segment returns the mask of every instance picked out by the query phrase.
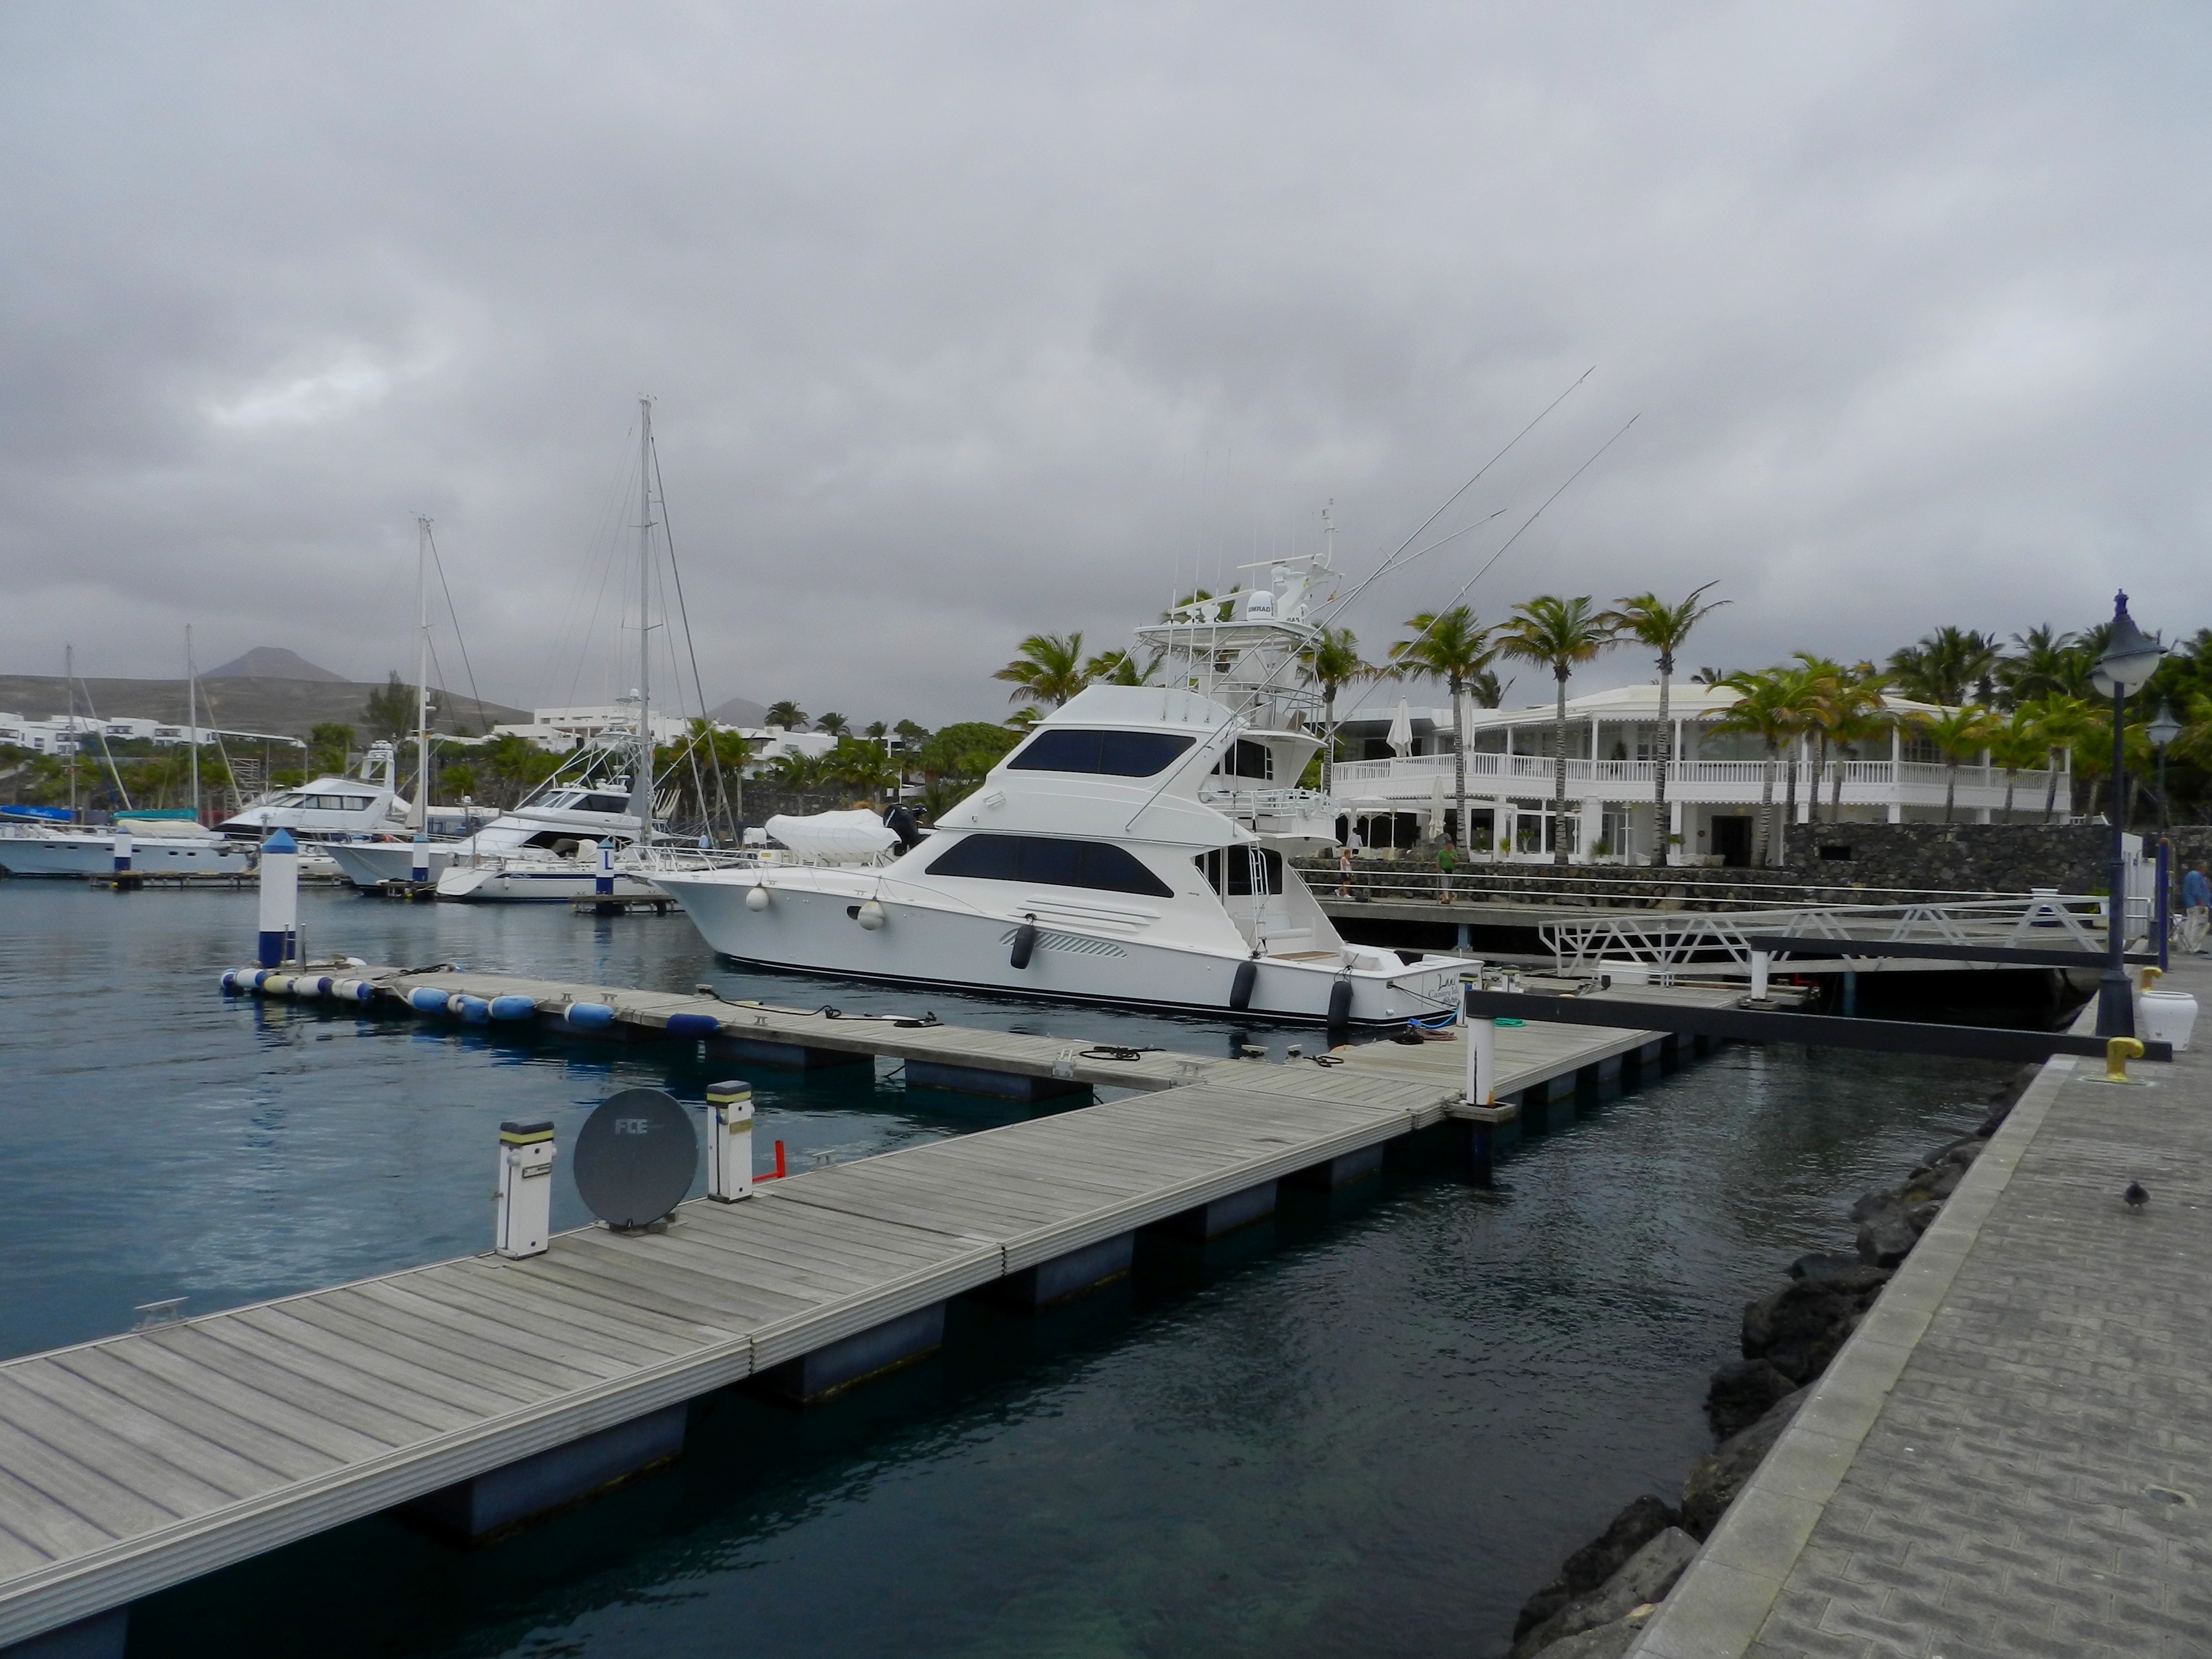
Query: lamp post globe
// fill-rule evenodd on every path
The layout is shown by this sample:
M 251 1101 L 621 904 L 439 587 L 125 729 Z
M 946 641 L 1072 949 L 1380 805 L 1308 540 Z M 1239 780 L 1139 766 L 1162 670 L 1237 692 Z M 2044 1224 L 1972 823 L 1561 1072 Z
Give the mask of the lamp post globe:
M 2107 644 L 2093 668 L 2092 679 L 2098 692 L 2112 698 L 2112 763 L 2109 813 L 2111 834 L 2107 908 L 2107 963 L 2100 983 L 2097 1034 L 2101 1037 L 2134 1036 L 2134 1011 L 2124 963 L 2127 901 L 2124 727 L 2126 696 L 2130 689 L 2139 690 L 2157 667 L 2165 650 L 2154 636 L 2145 635 L 2129 613 L 2125 592 L 2118 593 Z
M 2093 667 L 2092 680 L 2100 696 L 2124 695 L 2127 689 L 2139 690 L 2161 660 L 2166 650 L 2154 636 L 2145 635 L 2129 612 L 2127 596 L 2123 591 L 2116 595 L 2115 612 L 2107 644 Z

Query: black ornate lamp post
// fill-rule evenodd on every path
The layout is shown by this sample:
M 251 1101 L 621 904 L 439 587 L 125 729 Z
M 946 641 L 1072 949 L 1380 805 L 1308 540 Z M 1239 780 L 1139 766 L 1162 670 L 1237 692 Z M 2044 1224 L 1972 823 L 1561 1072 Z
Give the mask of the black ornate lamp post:
M 2166 795 L 2166 752 L 2168 746 L 2180 737 L 2184 729 L 2172 714 L 2169 706 L 2162 700 L 2156 716 L 2147 727 L 2147 735 L 2154 750 L 2156 766 L 2156 787 L 2159 801 L 2159 822 L 2160 833 L 2163 836 L 2169 828 L 2170 817 Z
M 2124 732 L 2125 699 L 2130 686 L 2139 690 L 2156 668 L 2165 651 L 2155 638 L 2143 634 L 2128 612 L 2126 594 L 2118 593 L 2110 639 L 2092 672 L 2096 690 L 2111 697 L 2113 743 L 2110 818 L 2111 831 L 2106 968 L 2100 980 L 2097 1035 L 2105 1037 L 2134 1036 L 2132 998 L 2124 962 L 2126 908 Z

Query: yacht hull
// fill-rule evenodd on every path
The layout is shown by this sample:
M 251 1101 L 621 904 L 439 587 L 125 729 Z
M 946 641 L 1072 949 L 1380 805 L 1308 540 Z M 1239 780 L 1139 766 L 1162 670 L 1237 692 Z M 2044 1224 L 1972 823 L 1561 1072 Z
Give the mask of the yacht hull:
M 370 887 L 389 881 L 405 881 L 413 878 L 414 849 L 412 842 L 332 842 L 324 848 L 343 876 L 356 886 Z M 428 878 L 434 881 L 452 865 L 455 855 L 451 844 L 433 844 L 427 848 Z
M 516 865 L 502 867 L 453 865 L 437 878 L 436 896 L 441 902 L 563 902 L 599 896 L 596 871 L 580 866 L 534 868 Z M 666 896 L 655 884 L 618 871 L 612 880 L 612 896 L 622 898 L 658 898 Z
M 718 953 L 739 962 L 771 968 L 1043 998 L 1327 1023 L 1338 983 L 1352 988 L 1346 1024 L 1387 1024 L 1438 1016 L 1455 1007 L 1458 975 L 1470 963 L 1441 957 L 1393 970 L 1342 968 L 1333 951 L 1323 960 L 1258 959 L 1248 1001 L 1239 1009 L 1232 1001 L 1244 954 L 1127 937 L 1040 920 L 1025 967 L 1012 965 L 1024 917 L 880 898 L 884 923 L 873 931 L 861 927 L 856 912 L 876 891 L 865 878 L 806 885 L 769 884 L 767 908 L 749 909 L 746 897 L 763 883 L 664 872 L 658 878 Z
M 11 876 L 86 878 L 110 874 L 113 868 L 112 844 L 106 837 L 58 838 L 0 836 L 0 869 Z M 148 838 L 133 841 L 131 870 L 137 874 L 240 874 L 252 867 L 246 850 L 204 843 L 167 845 Z

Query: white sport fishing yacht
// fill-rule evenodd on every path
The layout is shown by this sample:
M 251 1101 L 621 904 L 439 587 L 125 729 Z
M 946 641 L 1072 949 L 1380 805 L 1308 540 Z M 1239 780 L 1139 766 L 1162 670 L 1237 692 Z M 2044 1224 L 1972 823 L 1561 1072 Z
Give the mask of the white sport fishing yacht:
M 1346 945 L 1283 853 L 1212 799 L 1245 744 L 1311 744 L 1291 729 L 1255 728 L 1213 698 L 1180 686 L 1091 686 L 1049 716 L 927 835 L 805 819 L 779 819 L 770 828 L 798 861 L 710 870 L 654 870 L 654 880 L 682 905 L 717 952 L 744 963 L 861 978 L 1345 1024 L 1397 1023 L 1450 1013 L 1464 961 L 1431 957 L 1410 964 L 1387 950 Z

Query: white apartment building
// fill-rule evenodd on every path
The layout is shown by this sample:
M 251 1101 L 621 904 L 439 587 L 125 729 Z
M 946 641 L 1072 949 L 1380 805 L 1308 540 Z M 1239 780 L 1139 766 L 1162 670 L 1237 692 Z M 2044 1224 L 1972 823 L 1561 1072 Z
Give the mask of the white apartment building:
M 610 705 L 534 709 L 530 723 L 495 726 L 489 735 L 517 737 L 550 752 L 567 753 L 592 742 L 629 738 L 635 730 L 635 703 L 621 702 Z M 785 754 L 798 753 L 813 759 L 836 747 L 836 738 L 829 733 L 789 731 L 782 727 L 743 727 L 718 724 L 716 730 L 736 732 L 751 742 L 748 772 Z M 676 714 L 655 713 L 651 718 L 654 744 L 661 748 L 679 744 L 690 735 L 690 720 Z
M 1555 708 L 1469 711 L 1466 786 L 1474 846 L 1509 860 L 1548 860 L 1561 839 L 1574 862 L 1649 861 L 1655 848 L 1654 760 L 1664 752 L 1656 683 L 1603 691 L 1568 700 L 1566 821 L 1553 823 Z M 2042 769 L 2007 772 L 1982 757 L 1954 770 L 1902 721 L 1872 744 L 1832 749 L 1823 765 L 1815 739 L 1799 739 L 1772 769 L 1775 823 L 1781 823 L 1795 775 L 1796 822 L 1811 821 L 1816 793 L 1822 818 L 1893 823 L 1941 820 L 1948 788 L 1955 787 L 1954 822 L 2042 821 L 2048 793 L 2062 821 L 2072 812 L 2070 756 L 2063 756 L 2057 776 Z M 1677 737 L 1668 781 L 1668 825 L 1674 856 L 1684 864 L 1749 864 L 1770 763 L 1756 735 L 1710 731 L 1709 723 L 1737 699 L 1729 689 L 1678 684 L 1670 689 L 1669 723 Z M 1332 790 L 1344 815 L 1372 848 L 1409 846 L 1437 814 L 1456 834 L 1452 718 L 1449 709 L 1407 709 L 1410 738 L 1400 753 L 1389 740 L 1395 708 L 1364 709 L 1340 724 L 1347 750 L 1364 757 L 1334 765 Z M 1942 709 L 1892 696 L 1884 702 L 1894 714 L 1934 716 Z

